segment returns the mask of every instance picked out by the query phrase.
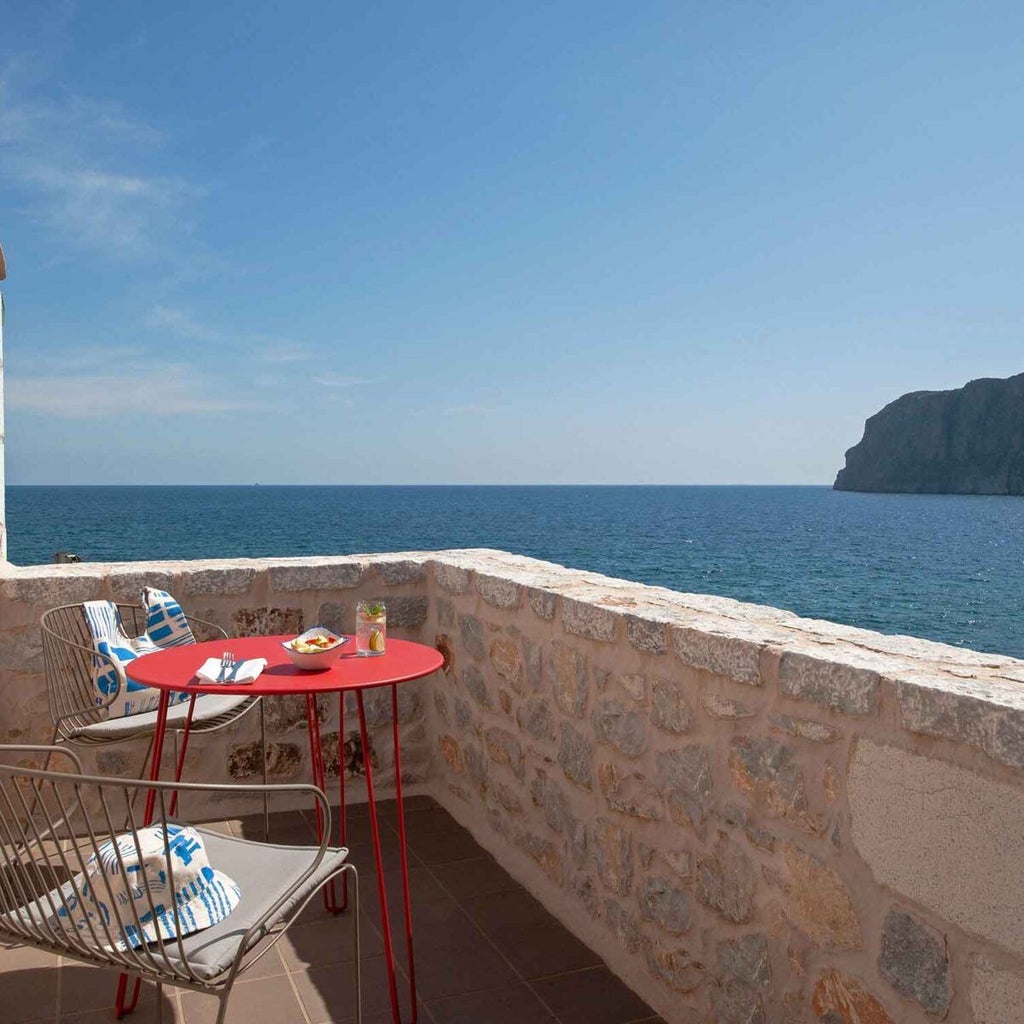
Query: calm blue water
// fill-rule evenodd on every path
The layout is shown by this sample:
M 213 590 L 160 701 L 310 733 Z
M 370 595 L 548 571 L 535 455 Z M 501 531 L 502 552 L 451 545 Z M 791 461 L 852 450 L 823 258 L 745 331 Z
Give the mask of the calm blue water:
M 56 551 L 69 549 L 88 561 L 333 554 L 480 546 L 498 548 L 682 591 L 710 593 L 791 609 L 797 613 L 889 632 L 907 633 L 984 650 L 1024 656 L 1024 499 L 980 496 L 876 495 L 837 492 L 821 487 L 25 487 L 7 488 L 10 561 L 20 565 L 49 562 Z

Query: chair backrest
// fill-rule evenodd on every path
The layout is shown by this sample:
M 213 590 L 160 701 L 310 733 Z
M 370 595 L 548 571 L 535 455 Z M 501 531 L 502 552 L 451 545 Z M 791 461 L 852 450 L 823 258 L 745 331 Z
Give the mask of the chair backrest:
M 71 604 L 50 609 L 41 616 L 45 677 L 51 717 L 61 733 L 66 737 L 83 727 L 106 718 L 105 708 L 97 705 L 94 678 L 97 668 L 102 672 L 115 663 L 96 652 L 83 604 Z M 140 606 L 117 604 L 117 609 L 124 631 L 130 636 L 140 633 L 145 629 L 145 615 Z
M 276 897 L 256 920 L 243 919 L 238 926 L 239 948 L 244 954 L 252 937 L 267 934 L 267 925 L 314 873 L 324 856 L 330 829 L 330 807 L 322 791 L 307 784 L 269 785 L 154 782 L 83 775 L 78 757 L 67 746 L 0 746 L 0 941 L 20 942 L 86 962 L 185 985 L 202 986 L 212 983 L 194 970 L 184 948 L 177 895 L 184 892 L 186 901 L 196 892 L 184 879 L 176 879 L 171 847 L 168 810 L 176 790 L 225 796 L 278 794 L 305 800 L 314 799 L 325 824 L 324 836 L 302 875 L 290 883 L 268 876 L 267 883 Z M 147 848 L 139 836 L 145 814 L 162 832 L 167 873 L 153 886 L 148 872 L 131 869 L 131 852 Z M 68 757 L 73 769 L 65 772 L 40 770 L 2 761 L 27 761 L 43 755 Z M 175 936 L 163 938 L 143 919 L 161 916 L 174 921 Z M 86 918 L 79 910 L 88 899 L 94 908 L 102 901 L 105 911 Z M 96 873 L 91 858 L 104 865 L 104 871 Z M 86 876 L 100 899 L 90 896 Z M 152 799 L 152 811 L 139 807 Z M 75 926 L 61 926 L 69 917 Z
M 154 892 L 145 873 L 129 869 L 121 846 L 111 841 L 117 835 L 132 837 L 139 847 L 140 813 L 133 798 L 148 783 L 83 776 L 77 758 L 64 747 L 45 748 L 72 758 L 74 770 L 67 772 L 34 770 L 0 763 L 0 939 L 23 942 L 83 961 L 168 979 L 199 980 L 187 964 L 180 936 L 133 945 L 131 936 L 143 936 L 147 913 L 155 919 L 162 904 L 170 907 L 173 917 L 178 920 L 173 861 L 168 848 L 166 857 L 171 891 Z M 171 790 L 156 783 L 153 824 L 166 829 Z M 82 908 L 102 905 L 103 913 L 82 914 Z M 127 901 L 116 894 L 134 891 L 139 898 Z M 104 870 L 96 871 L 95 864 L 105 864 Z

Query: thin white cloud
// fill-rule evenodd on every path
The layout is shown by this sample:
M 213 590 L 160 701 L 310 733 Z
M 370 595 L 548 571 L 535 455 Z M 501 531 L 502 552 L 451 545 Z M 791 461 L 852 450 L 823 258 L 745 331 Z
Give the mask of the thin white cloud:
M 166 140 L 161 130 L 130 117 L 118 104 L 99 102 L 83 95 L 65 94 L 59 99 L 37 99 L 33 94 L 40 84 L 34 80 L 20 85 L 28 77 L 17 62 L 10 62 L 0 76 L 0 144 L 4 148 L 0 177 L 25 196 L 24 210 L 65 250 L 88 251 L 116 261 L 157 257 L 188 228 L 188 212 L 204 190 L 180 177 L 150 174 L 144 169 L 148 156 Z
M 22 377 L 9 373 L 6 385 L 6 405 L 10 409 L 69 419 L 97 420 L 144 412 L 154 417 L 182 414 L 215 414 L 257 407 L 257 402 L 212 390 L 208 375 L 184 366 L 157 366 L 144 371 Z

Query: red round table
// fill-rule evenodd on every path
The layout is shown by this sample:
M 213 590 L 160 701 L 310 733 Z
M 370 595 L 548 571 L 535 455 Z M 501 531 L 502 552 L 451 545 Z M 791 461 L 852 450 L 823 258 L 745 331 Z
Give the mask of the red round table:
M 136 659 L 125 668 L 131 680 L 161 690 L 154 735 L 150 779 L 158 780 L 171 692 L 184 691 L 192 694 L 175 775 L 180 778 L 196 696 L 207 693 L 223 694 L 230 691 L 249 696 L 305 695 L 313 783 L 326 792 L 326 776 L 317 711 L 317 694 L 339 693 L 338 769 L 340 802 L 340 846 L 346 843 L 345 785 L 343 760 L 345 692 L 355 691 L 377 877 L 393 1021 L 400 1024 L 395 965 L 363 696 L 364 690 L 385 686 L 391 687 L 397 812 L 412 1015 L 410 1024 L 416 1023 L 417 1012 L 406 838 L 402 794 L 397 688 L 398 684 L 429 675 L 443 666 L 443 655 L 431 646 L 389 638 L 386 653 L 378 656 L 357 656 L 352 638 L 342 654 L 327 671 L 304 671 L 294 667 L 282 645 L 292 635 L 209 641 L 172 648 Z M 218 658 L 229 649 L 236 659 L 266 658 L 268 665 L 254 683 L 237 685 L 213 684 L 197 679 L 194 672 L 210 657 Z M 324 892 L 325 907 L 335 914 L 347 906 L 347 892 L 338 904 L 332 883 Z M 125 976 L 118 991 L 118 1017 L 132 1008 L 124 1006 Z M 151 823 L 156 791 L 149 791 L 144 822 Z M 324 825 L 317 804 L 317 834 L 322 841 Z

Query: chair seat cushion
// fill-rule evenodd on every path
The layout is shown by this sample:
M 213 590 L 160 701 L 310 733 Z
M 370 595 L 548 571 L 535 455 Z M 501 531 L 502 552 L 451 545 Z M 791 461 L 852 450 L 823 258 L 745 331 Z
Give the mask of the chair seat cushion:
M 315 848 L 280 845 L 246 840 L 220 834 L 198 827 L 211 864 L 235 881 L 241 891 L 241 901 L 226 919 L 209 928 L 182 939 L 185 956 L 195 972 L 208 981 L 222 974 L 231 967 L 245 933 L 308 868 L 316 852 Z M 329 848 L 317 869 L 307 881 L 281 908 L 249 944 L 250 949 L 278 922 L 288 918 L 304 900 L 342 867 L 349 856 L 345 848 Z M 176 941 L 165 946 L 172 959 L 177 959 L 178 946 Z
M 128 716 L 112 718 L 94 723 L 76 730 L 72 737 L 97 740 L 124 739 L 153 732 L 156 723 L 157 711 L 152 710 Z M 236 713 L 247 702 L 255 702 L 258 698 L 236 693 L 204 694 L 197 697 L 193 719 L 193 727 L 209 726 L 222 716 Z M 168 709 L 167 727 L 173 729 L 183 728 L 188 711 L 188 702 L 176 704 Z

